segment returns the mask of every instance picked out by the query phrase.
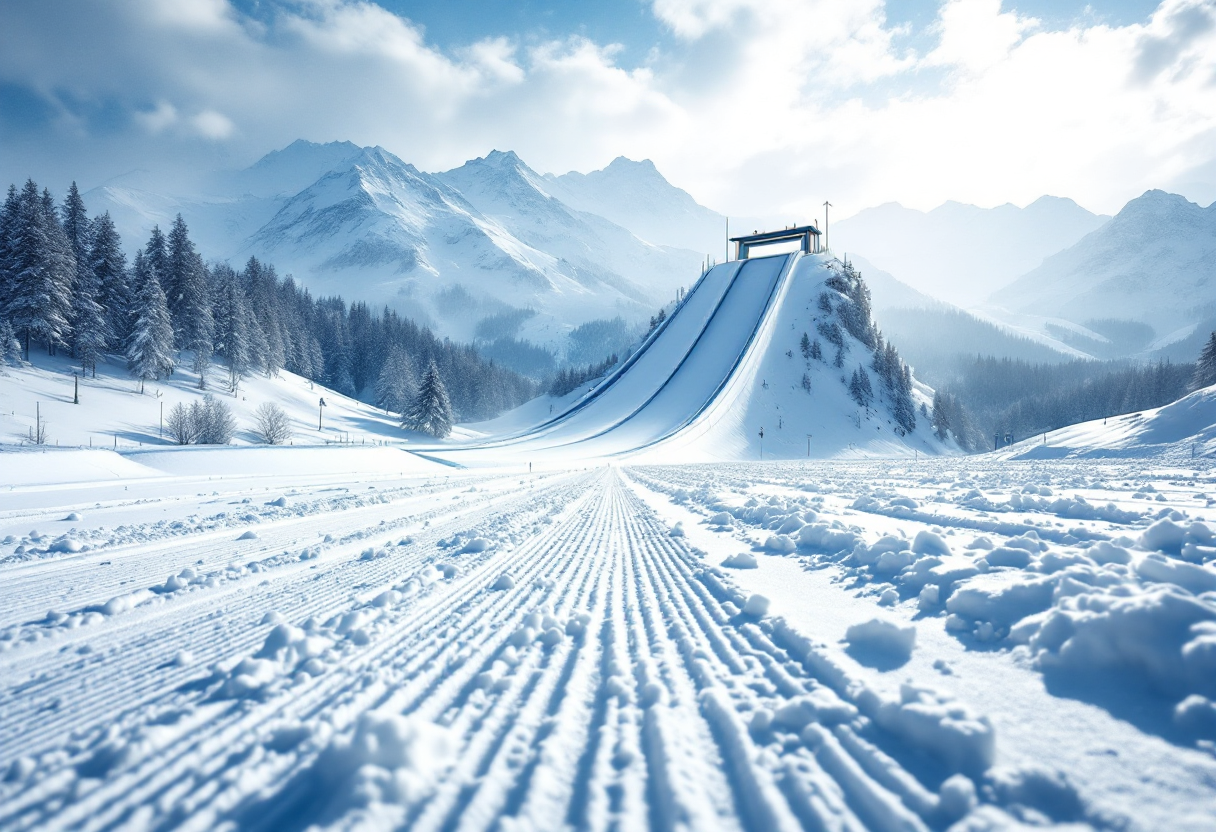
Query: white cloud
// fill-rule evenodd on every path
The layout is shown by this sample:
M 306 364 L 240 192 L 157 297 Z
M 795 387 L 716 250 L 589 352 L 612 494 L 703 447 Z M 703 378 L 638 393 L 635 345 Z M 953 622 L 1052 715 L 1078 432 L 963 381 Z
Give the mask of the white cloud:
M 220 140 L 229 138 L 233 134 L 235 127 L 232 121 L 222 114 L 213 110 L 206 110 L 199 113 L 191 119 L 192 126 L 202 136 L 209 139 Z
M 494 148 L 513 149 L 540 170 L 591 169 L 619 154 L 652 158 L 672 180 L 719 210 L 810 217 L 829 196 L 843 215 L 889 199 L 927 208 L 951 198 L 986 204 L 1030 201 L 1044 192 L 1070 196 L 1093 209 L 1112 210 L 1147 187 L 1211 177 L 1216 150 L 1216 6 L 1212 0 L 1166 0 L 1147 23 L 1120 28 L 1089 22 L 1054 32 L 994 0 L 946 0 L 936 20 L 933 46 L 916 55 L 886 19 L 884 0 L 653 0 L 653 14 L 677 36 L 636 69 L 622 66 L 620 48 L 577 37 L 543 40 L 484 39 L 448 53 L 435 48 L 414 24 L 363 0 L 284 0 L 256 23 L 222 0 L 76 0 L 69 13 L 49 15 L 37 0 L 13 0 L 0 11 L 0 80 L 35 91 L 65 115 L 61 135 L 10 143 L 0 171 L 17 180 L 51 167 L 59 178 L 85 177 L 79 166 L 106 161 L 99 179 L 146 160 L 194 159 L 197 165 L 242 164 L 298 138 L 380 144 L 427 170 L 447 168 Z M 73 101 L 127 113 L 146 138 L 112 132 L 81 137 L 88 113 Z
M 1001 12 L 1001 0 L 947 0 L 940 10 L 936 30 L 940 36 L 940 44 L 923 61 L 928 66 L 943 65 L 956 67 L 971 74 L 977 74 L 989 69 L 1005 59 L 1026 33 L 1040 25 L 1036 18 L 1021 18 L 1016 11 Z

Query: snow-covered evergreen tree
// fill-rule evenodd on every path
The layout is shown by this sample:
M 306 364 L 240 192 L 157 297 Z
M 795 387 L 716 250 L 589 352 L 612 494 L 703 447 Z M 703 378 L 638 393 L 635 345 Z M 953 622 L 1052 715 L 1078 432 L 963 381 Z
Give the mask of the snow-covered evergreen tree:
M 109 340 L 109 330 L 106 312 L 100 302 L 100 284 L 91 266 L 92 224 L 88 219 L 86 208 L 74 181 L 61 209 L 63 230 L 73 251 L 75 266 L 74 294 L 72 304 L 72 352 L 80 364 L 83 375 L 91 371 L 95 377 L 97 361 L 101 358 Z
M 867 373 L 861 366 L 853 371 L 849 386 L 850 395 L 859 406 L 868 407 L 873 399 L 873 389 Z
M 117 350 L 122 348 L 129 334 L 130 312 L 130 295 L 126 257 L 122 249 L 121 240 L 107 211 L 93 220 L 90 234 L 91 243 L 88 255 L 89 266 L 97 282 L 97 301 L 104 311 L 106 330 L 109 339 L 106 345 Z
M 7 274 L 7 299 L 2 313 L 24 339 L 27 357 L 32 340 L 44 341 L 53 354 L 56 347 L 68 345 L 75 265 L 69 244 L 56 215 L 53 201 L 48 194 L 40 195 L 36 184 L 30 179 L 18 196 L 8 228 L 4 270 Z
M 251 362 L 250 351 L 250 331 L 253 327 L 252 317 L 240 278 L 232 268 L 225 264 L 217 264 L 212 271 L 212 282 L 214 301 L 215 329 L 215 347 L 224 358 L 229 370 L 229 388 L 235 394 L 241 380 L 248 371 Z
M 73 180 L 61 210 L 62 226 L 75 255 L 80 260 L 88 248 L 91 230 L 85 205 Z
M 75 356 L 81 365 L 82 373 L 92 372 L 96 377 L 96 364 L 101 359 L 111 337 L 106 312 L 99 301 L 101 294 L 101 285 L 95 272 L 86 266 L 79 274 L 76 286 L 74 305 L 73 348 Z
M 403 416 L 403 427 L 425 433 L 437 438 L 444 438 L 450 434 L 454 419 L 448 395 L 435 362 L 431 360 L 414 401 Z
M 1206 343 L 1199 357 L 1191 383 L 1191 388 L 1195 390 L 1216 384 L 1216 332 L 1213 332 Z
M 133 319 L 127 343 L 126 354 L 130 371 L 141 382 L 140 389 L 142 394 L 145 380 L 159 378 L 172 372 L 174 365 L 173 334 L 165 296 L 157 274 L 144 252 L 140 251 L 136 256 L 133 268 L 133 281 L 135 288 Z
M 193 352 L 193 369 L 199 376 L 199 388 L 206 388 L 206 371 L 210 364 L 214 348 L 215 332 L 209 277 L 202 260 L 189 237 L 188 230 L 179 213 L 168 236 L 167 251 L 167 297 L 177 348 Z
M 390 413 L 403 415 L 418 393 L 417 382 L 412 361 L 403 348 L 395 344 L 390 350 L 380 371 L 376 386 L 376 405 Z
M 15 185 L 10 184 L 3 207 L 0 211 L 0 317 L 3 316 L 4 308 L 13 290 L 13 279 L 11 273 L 11 268 L 13 259 L 11 246 L 15 227 L 17 223 L 19 206 L 19 196 Z

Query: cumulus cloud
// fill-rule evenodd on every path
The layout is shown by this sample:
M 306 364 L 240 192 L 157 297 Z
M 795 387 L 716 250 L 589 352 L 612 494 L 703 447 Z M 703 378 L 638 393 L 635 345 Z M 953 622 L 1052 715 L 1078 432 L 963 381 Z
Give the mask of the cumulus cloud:
M 1052 30 L 996 0 L 944 0 L 920 50 L 909 48 L 908 29 L 888 23 L 884 0 L 654 0 L 650 10 L 671 35 L 639 65 L 625 65 L 620 47 L 579 36 L 481 39 L 447 51 L 428 42 L 421 27 L 366 0 L 278 0 L 251 18 L 225 0 L 65 0 L 52 15 L 39 0 L 10 0 L 0 12 L 0 84 L 41 102 L 42 117 L 0 115 L 6 142 L 0 172 L 13 181 L 29 175 L 102 179 L 135 164 L 238 166 L 297 138 L 381 144 L 424 169 L 440 170 L 496 148 L 511 148 L 540 170 L 591 169 L 620 154 L 653 158 L 668 177 L 719 210 L 809 218 L 828 197 L 845 213 L 891 199 L 926 208 L 950 198 L 986 204 L 1029 201 L 1043 193 L 1066 194 L 1094 209 L 1112 210 L 1142 190 L 1211 170 L 1216 156 L 1216 3 L 1212 0 L 1165 0 L 1146 22 L 1118 27 L 1089 22 Z
M 217 140 L 226 139 L 231 136 L 235 128 L 231 120 L 222 114 L 213 110 L 206 110 L 199 113 L 191 119 L 192 126 L 201 135 L 207 138 Z

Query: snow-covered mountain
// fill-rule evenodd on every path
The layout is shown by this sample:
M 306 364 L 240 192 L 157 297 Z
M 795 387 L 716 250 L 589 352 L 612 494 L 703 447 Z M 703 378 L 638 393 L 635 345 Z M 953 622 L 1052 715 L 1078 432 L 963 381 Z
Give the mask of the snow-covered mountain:
M 687 192 L 670 184 L 649 159 L 635 162 L 622 156 L 616 158 L 604 169 L 587 173 L 571 172 L 558 176 L 548 174 L 544 176 L 546 190 L 575 209 L 599 215 L 627 229 L 641 239 L 718 256 L 725 250 L 725 216 L 701 205 Z
M 496 152 L 439 175 L 423 172 L 380 147 L 361 148 L 349 142 L 315 143 L 299 140 L 242 171 L 213 176 L 202 195 L 176 196 L 156 192 L 141 178 L 111 182 L 85 194 L 91 213 L 110 212 L 130 251 L 142 244 L 154 223 L 165 227 L 181 212 L 201 250 L 209 257 L 241 261 L 252 255 L 274 263 L 281 273 L 291 273 L 314 292 L 387 305 L 429 324 L 450 337 L 471 341 L 480 321 L 490 316 L 521 322 L 513 334 L 562 351 L 566 332 L 587 321 L 621 317 L 631 325 L 646 319 L 699 276 L 703 253 L 647 240 L 604 217 L 567 204 L 548 191 L 558 187 L 526 166 L 513 152 Z M 679 199 L 692 199 L 666 183 L 656 170 L 653 177 Z
M 1099 343 L 1113 339 L 1103 321 L 1125 321 L 1124 329 L 1139 325 L 1141 348 L 1158 349 L 1190 335 L 1197 326 L 1216 316 L 1216 202 L 1204 209 L 1175 194 L 1153 189 L 1128 203 L 1110 222 L 992 296 L 989 303 L 1015 315 L 1038 317 L 1078 338 Z
M 856 253 L 920 291 L 961 306 L 972 306 L 1041 263 L 1044 258 L 1063 250 L 1103 224 L 1109 218 L 1093 214 L 1069 199 L 1044 196 L 1024 208 L 1008 204 L 989 209 L 950 201 L 926 213 L 891 203 L 868 209 L 830 226 L 830 243 L 834 252 L 852 257 Z

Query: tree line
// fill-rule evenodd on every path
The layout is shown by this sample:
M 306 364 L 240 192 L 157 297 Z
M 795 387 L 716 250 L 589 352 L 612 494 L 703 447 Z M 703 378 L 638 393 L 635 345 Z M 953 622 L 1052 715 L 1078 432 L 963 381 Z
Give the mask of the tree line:
M 937 389 L 931 422 L 939 437 L 952 436 L 963 450 L 982 451 L 1004 443 L 1006 434 L 1014 441 L 1077 423 L 1159 407 L 1176 400 L 1197 387 L 1216 382 L 1216 334 L 1211 349 L 1210 381 L 1203 373 L 1203 365 L 1172 363 L 1168 361 L 1146 364 L 1081 360 L 1057 364 L 1043 364 L 1008 358 L 976 357 L 961 366 L 954 381 Z
M 91 219 L 74 182 L 61 205 L 29 179 L 22 189 L 10 185 L 0 217 L 0 360 L 16 358 L 37 345 L 52 353 L 69 352 L 87 375 L 110 356 L 122 356 L 132 376 L 141 381 L 166 378 L 186 360 L 204 389 L 216 364 L 224 369 L 224 386 L 235 395 L 242 380 L 255 371 L 272 378 L 284 369 L 402 416 L 404 425 L 445 436 L 454 420 L 488 419 L 537 395 L 538 384 L 479 356 L 472 346 L 455 344 L 389 309 L 377 313 L 360 301 L 349 305 L 340 297 L 315 298 L 290 275 L 280 277 L 273 266 L 251 256 L 240 271 L 223 262 L 205 263 L 179 214 L 166 236 L 157 225 L 129 263 L 109 213 Z

